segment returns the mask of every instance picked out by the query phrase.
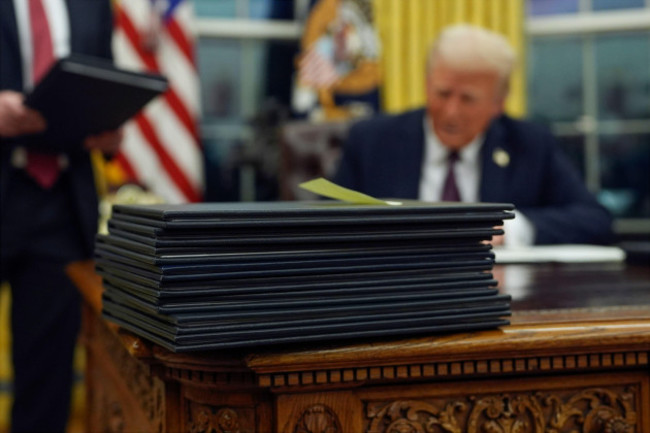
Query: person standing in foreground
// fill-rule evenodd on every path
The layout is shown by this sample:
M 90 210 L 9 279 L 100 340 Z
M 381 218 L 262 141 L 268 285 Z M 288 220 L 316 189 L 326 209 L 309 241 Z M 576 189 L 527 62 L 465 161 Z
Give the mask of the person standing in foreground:
M 610 215 L 587 190 L 577 172 L 561 152 L 551 134 L 544 129 L 531 123 L 515 120 L 503 113 L 510 78 L 515 62 L 515 53 L 504 37 L 483 28 L 462 24 L 445 28 L 430 50 L 427 66 L 427 107 L 393 116 L 380 116 L 359 122 L 351 128 L 334 181 L 340 185 L 377 197 L 411 199 L 430 201 L 499 202 L 515 204 L 517 217 L 505 223 L 505 238 L 495 239 L 495 244 L 520 245 L 566 243 L 585 243 L 606 244 L 613 241 Z
M 47 71 L 55 59 L 74 53 L 111 59 L 112 13 L 109 0 L 0 0 L 0 145 L 1 279 L 10 283 L 12 294 L 11 324 L 12 330 L 12 357 L 14 369 L 14 397 L 11 426 L 13 432 L 64 431 L 69 417 L 73 355 L 80 324 L 80 295 L 63 270 L 67 263 L 91 257 L 98 220 L 98 203 L 89 150 L 97 149 L 108 155 L 115 154 L 121 141 L 122 130 L 110 131 L 88 137 L 81 143 L 64 146 L 72 151 L 56 154 L 39 144 L 35 134 L 47 129 L 47 124 L 40 114 L 23 106 L 23 92 L 33 87 Z M 65 101 L 61 101 L 61 109 L 65 111 Z

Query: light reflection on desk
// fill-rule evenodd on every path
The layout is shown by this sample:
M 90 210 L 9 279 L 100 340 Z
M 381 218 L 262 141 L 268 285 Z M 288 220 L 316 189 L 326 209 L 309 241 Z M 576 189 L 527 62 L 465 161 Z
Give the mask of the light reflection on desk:
M 512 295 L 513 324 L 537 320 L 545 321 L 545 316 L 556 321 L 561 315 L 564 320 L 577 320 L 591 312 L 598 311 L 609 316 L 631 319 L 650 316 L 650 266 L 631 265 L 623 263 L 556 264 L 544 263 L 545 264 L 495 265 L 493 274 L 499 282 L 499 292 Z

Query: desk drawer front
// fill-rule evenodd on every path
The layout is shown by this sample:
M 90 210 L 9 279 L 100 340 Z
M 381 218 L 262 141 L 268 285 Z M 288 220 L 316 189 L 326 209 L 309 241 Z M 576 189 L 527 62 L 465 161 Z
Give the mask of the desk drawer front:
M 285 395 L 278 397 L 278 431 L 285 433 L 320 433 L 324 431 L 335 433 L 361 432 L 370 433 L 483 433 L 487 432 L 512 433 L 578 432 L 601 433 L 637 433 L 650 432 L 648 409 L 650 405 L 650 391 L 647 373 L 618 373 L 609 375 L 601 375 L 531 378 L 517 380 L 456 382 L 395 387 L 382 387 L 343 392 Z

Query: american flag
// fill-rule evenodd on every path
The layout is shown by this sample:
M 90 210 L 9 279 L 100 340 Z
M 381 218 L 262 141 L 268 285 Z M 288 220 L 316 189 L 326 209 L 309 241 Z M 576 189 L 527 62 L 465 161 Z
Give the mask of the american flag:
M 115 63 L 122 68 L 159 73 L 167 77 L 170 85 L 166 93 L 152 102 L 147 107 L 125 126 L 125 137 L 120 152 L 114 161 L 127 177 L 143 186 L 169 203 L 201 202 L 204 184 L 203 165 L 203 155 L 200 143 L 197 122 L 200 108 L 199 81 L 194 53 L 194 38 L 192 33 L 193 11 L 191 3 L 187 0 L 119 0 L 114 3 L 116 22 L 113 44 Z
M 317 47 L 310 47 L 299 62 L 299 81 L 302 85 L 314 87 L 318 89 L 323 88 L 328 88 L 337 82 L 340 78 L 332 61 L 318 51 Z

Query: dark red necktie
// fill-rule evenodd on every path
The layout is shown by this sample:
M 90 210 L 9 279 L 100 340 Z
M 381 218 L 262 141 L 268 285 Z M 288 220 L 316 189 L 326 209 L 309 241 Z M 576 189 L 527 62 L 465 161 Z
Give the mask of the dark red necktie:
M 447 160 L 448 169 L 446 177 L 444 182 L 442 195 L 441 200 L 444 201 L 461 201 L 459 191 L 456 183 L 455 170 L 455 165 L 459 158 L 458 152 L 453 151 L 448 154 L 448 162 Z
M 32 40 L 33 69 L 32 69 L 34 85 L 39 82 L 51 65 L 55 58 L 49 24 L 45 12 L 44 7 L 41 0 L 28 0 Z M 60 169 L 57 155 L 41 153 L 29 151 L 27 157 L 27 164 L 25 168 L 26 172 L 41 186 L 46 189 L 52 188 L 58 177 Z

